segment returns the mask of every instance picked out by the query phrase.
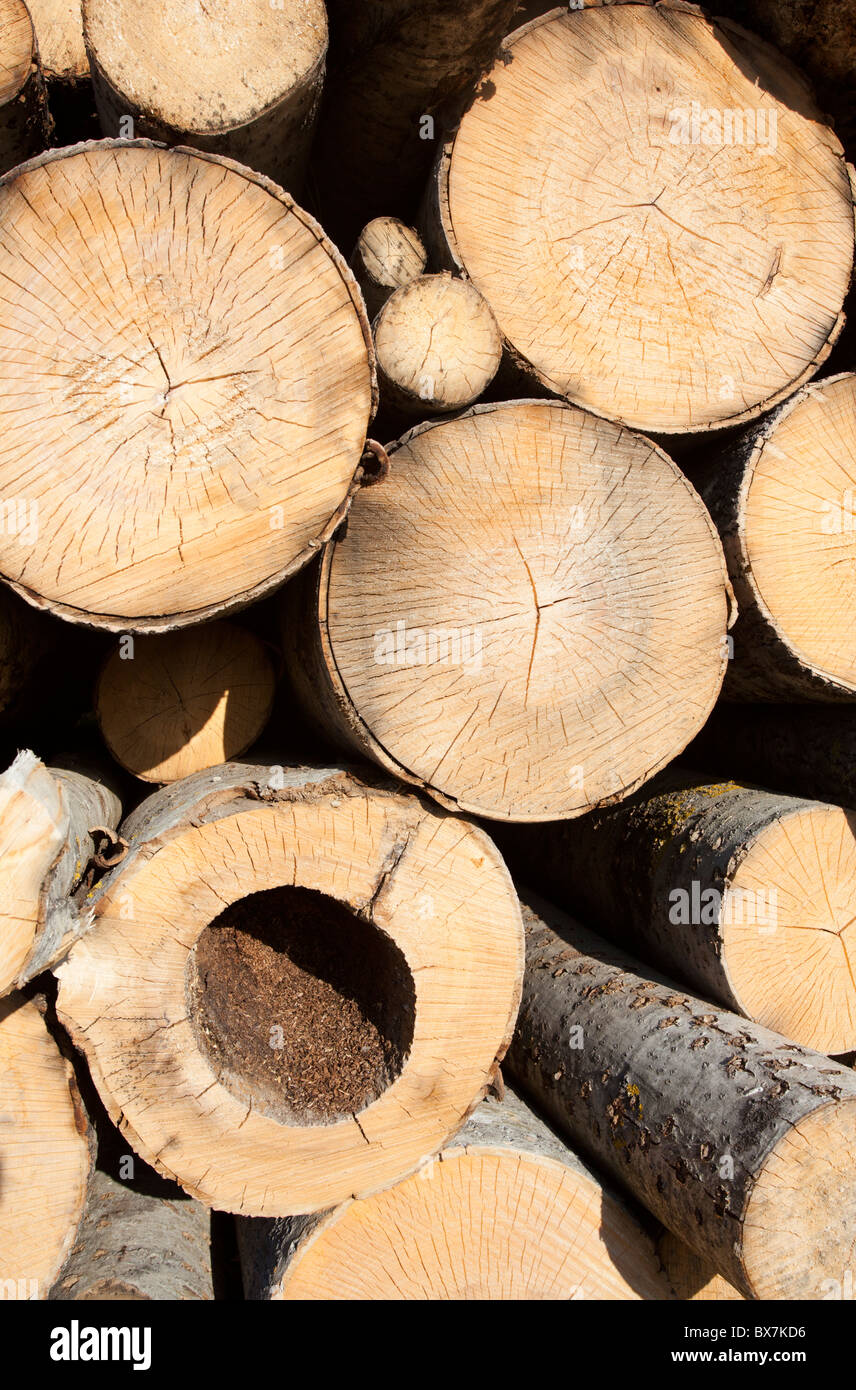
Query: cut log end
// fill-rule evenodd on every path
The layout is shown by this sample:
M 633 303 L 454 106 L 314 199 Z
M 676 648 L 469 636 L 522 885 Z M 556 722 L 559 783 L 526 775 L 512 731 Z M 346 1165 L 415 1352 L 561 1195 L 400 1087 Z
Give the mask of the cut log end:
M 69 827 L 68 812 L 60 785 L 33 753 L 23 752 L 0 777 L 0 853 L 3 862 L 4 888 L 0 917 L 0 994 L 6 993 L 19 982 L 31 955 L 42 920 L 44 881 L 65 845 Z
M 257 739 L 270 715 L 276 678 L 263 644 L 254 634 L 231 623 L 222 621 L 160 636 L 122 640 L 109 658 L 101 674 L 96 695 L 96 709 L 102 734 L 116 761 L 143 781 L 171 782 L 239 756 Z
M 48 82 L 77 83 L 89 79 L 89 66 L 83 34 L 81 0 L 26 0 L 36 31 L 41 69 Z
M 236 25 L 228 0 L 170 0 L 153 8 L 136 5 L 133 0 L 85 0 L 83 9 L 86 40 L 103 132 L 110 137 L 127 135 L 121 119 L 133 118 L 130 133 L 215 150 L 259 169 L 295 191 L 302 178 L 323 79 L 328 33 L 324 0 L 243 0 L 241 25 Z
M 392 292 L 423 274 L 427 264 L 427 252 L 417 232 L 395 217 L 383 216 L 372 219 L 363 229 L 357 241 L 350 263 L 364 296 L 369 317 L 373 320 Z
M 17 499 L 16 526 L 0 538 L 0 572 L 24 597 L 67 618 L 117 630 L 167 630 L 239 607 L 266 592 L 311 557 L 346 498 L 362 452 L 373 396 L 373 356 L 368 325 L 354 279 L 317 224 L 268 181 L 219 157 L 137 143 L 102 142 L 50 152 L 12 172 L 0 186 L 0 214 L 7 229 L 0 255 L 0 268 L 11 297 L 0 325 L 0 361 L 28 364 L 2 374 L 0 394 L 5 423 L 5 460 L 0 469 L 0 494 Z M 29 468 L 26 497 L 21 496 L 20 471 L 36 427 L 41 461 Z M 62 523 L 39 525 L 40 507 Z
M 382 402 L 409 415 L 428 415 L 459 410 L 473 404 L 484 393 L 499 369 L 502 353 L 501 335 L 490 307 L 470 282 L 444 274 L 419 277 L 392 293 L 373 324 Z
M 512 34 L 490 74 L 488 94 L 471 104 L 439 168 L 438 209 L 448 253 L 441 262 L 461 264 L 491 305 L 506 339 L 541 385 L 595 412 L 651 432 L 699 431 L 755 417 L 786 397 L 816 371 L 840 332 L 854 249 L 853 201 L 841 146 L 786 65 L 777 70 L 750 35 L 724 31 L 688 5 L 609 4 L 543 16 Z
M 852 887 L 856 879 L 856 813 L 820 804 L 796 803 L 795 809 L 773 820 L 754 838 L 723 892 L 721 908 L 722 961 L 738 1007 L 750 1018 L 819 1052 L 838 1055 L 856 1044 L 856 920 Z
M 0 1298 L 44 1299 L 73 1243 L 83 1214 L 91 1163 L 90 1136 L 69 1064 L 60 1054 L 37 1005 L 16 994 L 0 1001 L 0 1153 L 2 1160 L 0 1202 Z
M 399 1179 L 447 1141 L 482 1095 L 510 1039 L 522 975 L 521 920 L 506 869 L 488 837 L 412 797 L 377 789 L 341 772 L 234 767 L 169 786 L 137 810 L 126 828 L 132 847 L 125 861 L 95 892 L 96 925 L 60 968 L 59 1014 L 86 1053 L 104 1104 L 142 1157 L 211 1206 L 248 1215 L 284 1215 L 318 1210 Z
M 829 1296 L 830 1289 L 845 1282 L 846 1271 L 853 1269 L 854 1241 L 852 1224 L 830 1219 L 844 1198 L 852 1212 L 853 1176 L 856 1166 L 856 1099 L 817 1107 L 792 1126 L 771 1149 L 753 1186 L 743 1224 L 743 1259 L 752 1295 L 759 1299 L 822 1299 Z
M 24 0 L 0 0 L 0 106 L 13 101 L 20 95 L 30 76 L 34 59 L 34 34 L 32 21 Z
M 705 1260 L 667 1230 L 657 1243 L 657 1251 L 667 1276 L 677 1298 L 684 1301 L 744 1301 L 743 1296 L 708 1264 Z
M 345 743 L 466 812 L 499 819 L 542 821 L 579 815 L 591 806 L 630 791 L 682 750 L 716 700 L 724 671 L 727 600 L 723 556 L 708 515 L 676 466 L 648 441 L 572 407 L 547 402 L 510 402 L 412 430 L 394 449 L 389 477 L 357 497 L 347 527 L 326 549 L 318 590 L 296 620 L 309 629 L 315 657 L 290 658 L 292 677 L 306 704 Z M 683 537 L 680 568 L 665 561 L 675 534 Z

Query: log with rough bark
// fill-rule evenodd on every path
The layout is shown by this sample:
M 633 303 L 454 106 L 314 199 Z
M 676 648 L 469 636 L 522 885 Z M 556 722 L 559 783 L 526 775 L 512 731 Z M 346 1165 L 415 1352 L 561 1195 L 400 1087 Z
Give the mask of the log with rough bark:
M 98 853 L 109 858 L 121 812 L 119 800 L 107 786 L 87 775 L 57 767 L 46 767 L 33 752 L 23 751 L 0 777 L 0 996 L 25 983 L 55 963 L 91 924 L 91 914 L 80 898 L 71 896 L 81 885 L 90 862 Z
M 546 820 L 577 815 L 601 801 L 628 794 L 681 751 L 711 710 L 724 673 L 728 596 L 723 557 L 709 516 L 678 468 L 650 441 L 561 402 L 525 401 L 479 406 L 454 420 L 417 426 L 393 447 L 388 477 L 358 496 L 345 528 L 327 545 L 321 565 L 285 591 L 285 646 L 292 682 L 308 713 L 344 746 L 371 758 L 452 808 L 497 819 Z
M 192 1199 L 175 1199 L 151 1195 L 96 1168 L 89 1181 L 85 1210 L 75 1242 L 48 1296 L 54 1301 L 201 1301 L 213 1299 L 210 1242 L 210 1210 Z
M 16 993 L 0 1001 L 0 1256 L 0 1300 L 44 1299 L 74 1243 L 83 1212 L 94 1155 L 94 1141 L 70 1066 L 51 1037 L 38 1004 Z
M 148 782 L 171 782 L 241 755 L 258 738 L 271 712 L 276 682 L 273 667 L 261 640 L 254 633 L 226 620 L 158 636 L 122 637 L 100 673 L 95 699 L 96 713 L 103 738 L 116 760 L 134 775 Z
M 772 701 L 856 701 L 856 644 L 848 617 L 856 603 L 856 374 L 846 373 L 808 385 L 755 428 L 748 430 L 723 456 L 708 462 L 692 475 L 720 531 L 739 610 L 724 693 L 726 699 Z
M 744 1301 L 743 1295 L 711 1268 L 707 1261 L 698 1255 L 670 1232 L 665 1231 L 657 1243 L 657 1252 L 667 1277 L 678 1299 L 688 1301 Z
M 601 809 L 573 825 L 515 830 L 512 860 L 558 902 L 596 924 L 606 935 L 720 1004 L 819 1052 L 838 1054 L 856 1047 L 856 900 L 856 813 L 835 805 L 789 797 L 730 782 L 716 783 L 693 774 L 668 774 L 623 804 Z
M 258 1300 L 669 1300 L 673 1294 L 660 1269 L 651 1238 L 634 1217 L 520 1099 L 506 1087 L 504 1099 L 486 1098 L 451 1144 L 408 1179 L 367 1199 L 350 1201 L 330 1211 L 303 1218 L 239 1220 L 238 1237 L 246 1297 Z
M 840 143 L 822 121 L 804 81 L 767 46 L 736 26 L 710 21 L 692 6 L 664 1 L 555 10 L 523 26 L 506 41 L 488 80 L 437 161 L 425 220 L 430 251 L 439 265 L 467 273 L 494 310 L 512 360 L 537 387 L 635 427 L 664 433 L 697 431 L 756 418 L 813 376 L 841 331 L 842 307 L 853 269 L 854 217 L 850 179 Z
M 83 0 L 85 38 L 103 133 L 108 137 L 141 136 L 225 155 L 267 175 L 296 195 L 301 191 L 324 79 L 328 33 L 324 0 L 242 0 L 239 23 L 231 0 L 159 0 L 158 5 L 140 5 L 134 0 Z
M 856 151 L 856 5 L 853 0 L 716 0 L 716 11 L 749 26 L 806 71 L 816 88 L 823 108 L 834 120 L 836 131 L 844 143 L 851 159 Z
M 46 86 L 48 104 L 54 128 L 53 144 L 63 145 L 85 138 L 97 138 L 100 132 L 83 32 L 81 0 L 27 0 L 37 39 L 40 65 Z
M 350 264 L 364 297 L 369 317 L 373 320 L 392 292 L 420 276 L 426 270 L 427 252 L 417 232 L 393 216 L 381 216 L 373 219 L 362 229 L 351 257 Z
M 91 895 L 97 923 L 59 970 L 58 1015 L 86 1056 L 107 1111 L 142 1158 L 210 1205 L 247 1215 L 297 1215 L 370 1193 L 412 1171 L 455 1132 L 489 1086 L 512 1033 L 523 972 L 519 906 L 503 861 L 484 833 L 415 796 L 343 771 L 228 765 L 170 785 L 143 802 L 121 828 L 131 847 L 119 870 L 105 876 Z
M 502 339 L 491 309 L 470 281 L 445 273 L 421 276 L 395 291 L 382 307 L 373 324 L 381 404 L 383 410 L 407 423 L 419 418 L 461 410 L 474 404 L 493 381 L 502 360 Z
M 30 14 L 24 0 L 0 0 L 0 175 L 28 158 L 47 143 L 50 126 L 48 117 L 44 82 L 39 65 L 38 47 Z
M 29 601 L 69 619 L 117 630 L 165 630 L 243 606 L 279 584 L 312 556 L 343 512 L 357 480 L 374 393 L 372 336 L 355 280 L 316 222 L 263 177 L 214 155 L 153 145 L 105 141 L 46 153 L 0 180 L 0 275 L 6 287 L 0 321 L 0 406 L 4 421 L 0 493 L 27 506 L 28 544 L 16 534 L 0 534 L 0 574 Z
M 691 765 L 708 767 L 717 777 L 739 777 L 786 794 L 824 801 L 856 809 L 856 709 L 840 705 L 772 705 L 728 704 L 720 702 L 686 754 Z
M 527 944 L 527 967 L 517 1031 L 506 1064 L 517 1085 L 529 1092 L 575 1148 L 605 1170 L 748 1299 L 822 1299 L 826 1279 L 841 1279 L 852 1259 L 856 1196 L 856 1077 L 853 1072 L 766 1029 L 686 995 L 528 892 L 523 905 Z
M 322 200 L 324 221 L 350 242 L 367 219 L 393 210 L 411 216 L 429 170 L 446 112 L 489 66 L 516 9 L 517 0 L 375 0 L 370 4 L 353 5 L 352 0 L 328 0 L 331 30 L 330 70 L 314 153 L 319 175 L 323 175 Z

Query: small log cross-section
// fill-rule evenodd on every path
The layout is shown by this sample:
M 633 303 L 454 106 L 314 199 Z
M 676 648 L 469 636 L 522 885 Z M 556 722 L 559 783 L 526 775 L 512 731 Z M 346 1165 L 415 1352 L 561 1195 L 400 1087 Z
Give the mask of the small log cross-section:
M 85 1210 L 76 1241 L 49 1295 L 52 1301 L 192 1301 L 213 1299 L 210 1242 L 210 1212 L 203 1204 L 184 1198 L 177 1200 L 145 1193 L 97 1168 L 90 1177 Z
M 695 479 L 720 531 L 739 610 L 724 694 L 726 699 L 757 701 L 856 701 L 856 644 L 850 619 L 856 605 L 856 373 L 847 373 L 810 384 L 730 447 L 725 457 L 709 462 Z
M 147 636 L 121 639 L 100 673 L 96 695 L 96 711 L 103 738 L 117 762 L 144 781 L 166 783 L 239 756 L 258 738 L 270 714 L 275 690 L 275 673 L 260 638 L 235 623 L 220 621 L 158 636 Z
M 420 276 L 393 293 L 383 306 L 373 324 L 381 403 L 382 407 L 408 419 L 456 411 L 474 404 L 489 386 L 498 370 L 502 359 L 502 339 L 492 311 L 470 281 L 445 274 Z
M 837 1054 L 856 1049 L 856 811 L 725 782 L 668 773 L 658 783 L 619 805 L 603 808 L 573 824 L 508 831 L 510 857 L 555 900 L 591 921 L 610 938 L 722 1005 L 821 1053 Z
M 373 320 L 392 292 L 420 276 L 426 270 L 427 252 L 417 232 L 395 217 L 381 216 L 371 220 L 361 231 L 350 260 L 350 266 L 356 277 L 364 297 L 369 317 Z
M 222 154 L 258 170 L 295 194 L 300 193 L 326 68 L 327 24 L 324 0 L 241 0 L 239 18 L 231 0 L 158 0 L 158 4 L 140 4 L 133 0 L 83 0 L 84 31 L 103 133 L 109 137 L 136 135 Z
M 31 751 L 22 751 L 0 778 L 0 996 L 22 985 L 55 963 L 91 922 L 91 913 L 72 894 L 80 885 L 93 854 L 101 847 L 97 830 L 114 831 L 121 814 L 121 805 L 111 790 L 84 774 L 59 768 L 47 768 Z
M 670 1232 L 666 1230 L 657 1243 L 657 1251 L 665 1272 L 678 1299 L 688 1301 L 744 1301 L 742 1295 L 731 1285 L 711 1268 L 709 1264 Z
M 285 590 L 285 648 L 292 682 L 308 714 L 342 743 L 461 811 L 499 819 L 541 821 L 578 815 L 599 802 L 627 794 L 679 753 L 704 721 L 719 691 L 726 663 L 728 588 L 722 552 L 709 516 L 684 476 L 664 453 L 643 437 L 560 402 L 522 401 L 476 407 L 459 418 L 418 426 L 393 446 L 387 479 L 357 495 L 347 524 L 325 549 L 322 565 Z
M 58 1014 L 86 1055 L 107 1111 L 143 1159 L 209 1205 L 247 1215 L 290 1215 L 314 1211 L 375 1190 L 411 1172 L 454 1134 L 490 1083 L 511 1037 L 523 971 L 520 911 L 504 862 L 484 833 L 418 798 L 341 771 L 230 765 L 174 783 L 143 802 L 121 828 L 131 847 L 122 865 L 99 882 L 91 898 L 97 922 L 59 972 Z
M 506 1089 L 504 1101 L 486 1098 L 451 1144 L 414 1175 L 385 1191 L 314 1216 L 277 1220 L 241 1219 L 238 1234 L 246 1296 L 251 1299 L 310 1300 L 669 1300 L 672 1296 L 648 1235 L 620 1201 L 606 1191 L 580 1161 L 514 1093 Z
M 141 142 L 104 142 L 50 151 L 0 180 L 0 276 L 6 287 L 0 312 L 0 409 L 4 420 L 0 496 L 25 508 L 28 532 L 0 534 L 0 574 L 27 599 L 68 619 L 119 630 L 166 630 L 247 604 L 281 582 L 310 558 L 344 511 L 360 462 L 375 392 L 370 330 L 356 281 L 317 223 L 268 180 L 223 158 Z
M 854 254 L 853 196 L 841 145 L 816 108 L 806 84 L 772 49 L 736 26 L 716 23 L 687 3 L 617 3 L 551 11 L 508 37 L 488 78 L 437 163 L 425 224 L 431 253 L 438 266 L 467 273 L 492 307 L 514 362 L 541 388 L 636 428 L 662 433 L 699 431 L 753 419 L 783 400 L 816 372 L 840 332 Z
M 0 1300 L 44 1299 L 73 1245 L 83 1215 L 95 1144 L 68 1061 L 61 1055 L 37 1004 L 15 993 L 0 1001 L 0 1274 Z
M 579 1151 L 605 1169 L 736 1289 L 749 1298 L 795 1300 L 824 1298 L 828 1280 L 840 1281 L 852 1260 L 856 1199 L 856 1077 L 853 1072 L 774 1033 L 653 979 L 644 967 L 527 892 L 523 905 L 528 967 L 517 1031 L 506 1063 L 512 1076 Z
M 38 63 L 38 51 L 31 17 L 24 0 L 0 0 L 0 175 L 26 159 L 47 144 L 49 127 L 44 83 Z

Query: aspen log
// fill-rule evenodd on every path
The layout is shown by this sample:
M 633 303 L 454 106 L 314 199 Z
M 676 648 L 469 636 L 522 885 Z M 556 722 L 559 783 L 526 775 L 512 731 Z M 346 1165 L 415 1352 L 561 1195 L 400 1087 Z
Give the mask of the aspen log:
M 373 219 L 362 229 L 351 257 L 350 266 L 362 291 L 369 317 L 373 319 L 394 290 L 399 289 L 425 272 L 427 261 L 427 252 L 417 232 L 395 217 L 381 216 Z
M 100 133 L 87 53 L 84 40 L 81 0 L 27 0 L 37 39 L 40 66 L 44 78 L 50 115 L 54 126 L 54 144 L 65 145 L 86 138 L 96 138 Z
M 162 631 L 241 607 L 278 585 L 312 556 L 345 509 L 357 475 L 374 394 L 371 335 L 356 282 L 317 224 L 268 180 L 219 157 L 136 142 L 104 142 L 49 152 L 0 180 L 0 274 L 6 287 L 0 325 L 0 401 L 5 425 L 0 495 L 24 498 L 36 518 L 36 538 L 23 547 L 16 535 L 0 535 L 0 574 L 29 601 L 69 619 L 118 630 Z
M 502 340 L 491 308 L 470 282 L 444 274 L 421 276 L 395 291 L 382 307 L 373 324 L 381 406 L 406 421 L 461 410 L 475 403 L 494 379 L 502 359 Z
M 15 993 L 0 1001 L 0 1287 L 0 1300 L 44 1299 L 72 1247 L 83 1214 L 94 1153 L 94 1137 L 88 1123 L 69 1062 L 60 1053 L 37 1003 Z
M 120 802 L 106 786 L 82 774 L 60 768 L 47 768 L 31 751 L 23 751 L 0 778 L 0 996 L 20 986 L 54 964 L 91 924 L 91 914 L 80 900 L 71 896 L 79 888 L 91 859 L 112 836 L 121 814 Z
M 720 1004 L 819 1052 L 838 1054 L 856 1047 L 856 811 L 738 785 L 671 773 L 624 804 L 601 809 L 570 827 L 543 827 L 537 835 L 521 830 L 512 854 L 555 900 L 580 914 L 617 942 Z
M 804 69 L 815 85 L 824 108 L 834 120 L 836 130 L 851 155 L 856 149 L 856 6 L 852 0 L 717 0 L 717 13 L 728 15 L 749 26 Z
M 657 1243 L 657 1252 L 666 1275 L 677 1298 L 684 1301 L 745 1301 L 737 1290 L 713 1270 L 709 1264 L 669 1231 L 664 1231 Z
M 32 20 L 24 0 L 0 0 L 0 175 L 28 158 L 47 143 L 49 127 L 44 83 L 39 66 L 38 50 Z
M 210 1245 L 210 1211 L 200 1203 L 184 1198 L 177 1200 L 151 1195 L 98 1169 L 93 1172 L 88 1186 L 86 1207 L 74 1245 L 49 1295 L 53 1301 L 202 1301 L 213 1299 Z
M 728 593 L 721 551 L 708 515 L 677 466 L 649 441 L 561 402 L 520 402 L 478 406 L 459 418 L 415 427 L 392 448 L 389 477 L 357 497 L 348 524 L 325 548 L 321 565 L 285 592 L 286 657 L 292 682 L 308 714 L 342 744 L 429 792 L 444 805 L 490 818 L 535 821 L 574 816 L 605 799 L 627 794 L 680 752 L 711 710 L 724 672 Z M 672 564 L 676 536 L 680 537 L 681 565 Z
M 841 705 L 759 705 L 718 703 L 706 725 L 686 753 L 693 766 L 709 767 L 717 776 L 736 776 L 791 795 L 829 802 L 847 807 L 856 807 L 856 709 Z
M 528 965 L 517 1030 L 507 1063 L 510 1074 L 578 1150 L 624 1186 L 668 1228 L 747 1298 L 795 1300 L 823 1298 L 825 1279 L 841 1280 L 852 1259 L 856 1195 L 856 1077 L 853 1072 L 774 1033 L 681 992 L 528 892 L 523 905 Z
M 131 848 L 119 869 L 103 878 L 91 895 L 97 924 L 59 971 L 58 1015 L 84 1052 L 106 1110 L 143 1159 L 209 1205 L 247 1215 L 293 1216 L 375 1191 L 412 1171 L 455 1132 L 489 1085 L 510 1038 L 519 997 L 523 958 L 519 910 L 505 864 L 483 832 L 421 800 L 342 771 L 230 765 L 171 784 L 142 803 L 122 826 Z
M 516 9 L 516 0 L 384 0 L 366 5 L 354 5 L 351 0 L 329 0 L 331 39 L 330 73 L 313 157 L 324 178 L 322 193 L 325 225 L 333 225 L 349 243 L 367 219 L 394 209 L 407 217 L 414 211 L 432 161 L 443 121 L 461 96 L 487 70 Z
M 725 699 L 773 701 L 856 701 L 856 647 L 848 616 L 856 601 L 856 484 L 852 473 L 856 449 L 856 373 L 845 373 L 807 386 L 736 442 L 723 457 L 708 463 L 693 476 L 720 531 L 739 610 L 724 693 Z
M 123 767 L 146 782 L 171 782 L 239 756 L 258 738 L 271 712 L 276 682 L 273 668 L 262 641 L 250 631 L 226 620 L 167 634 L 120 639 L 100 673 L 95 700 L 99 726 L 109 750 Z
M 513 363 L 539 388 L 637 428 L 663 433 L 699 431 L 753 419 L 786 398 L 816 372 L 843 327 L 842 306 L 853 268 L 854 214 L 850 181 L 841 145 L 819 115 L 804 80 L 763 43 L 734 25 L 710 20 L 692 5 L 663 1 L 553 10 L 508 37 L 486 83 L 438 158 L 429 189 L 425 236 L 436 264 L 468 275 L 493 308 Z
M 83 0 L 84 31 L 102 130 L 106 137 L 135 135 L 224 155 L 265 174 L 294 194 L 300 194 L 324 79 L 328 24 L 323 0 L 242 0 L 239 22 L 231 0 L 159 0 L 158 5 L 140 5 L 134 0 Z
M 486 1097 L 448 1148 L 406 1180 L 365 1200 L 351 1200 L 328 1212 L 293 1219 L 239 1219 L 238 1236 L 246 1296 L 250 1299 L 304 1300 L 668 1300 L 673 1296 L 655 1255 L 652 1240 L 621 1201 L 617 1200 L 522 1100 L 507 1088 L 502 1101 Z

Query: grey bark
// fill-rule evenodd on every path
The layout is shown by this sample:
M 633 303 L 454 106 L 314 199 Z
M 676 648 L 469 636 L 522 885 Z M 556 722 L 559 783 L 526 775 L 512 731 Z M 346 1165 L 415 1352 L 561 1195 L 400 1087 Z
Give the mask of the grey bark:
M 98 1169 L 90 1181 L 85 1211 L 74 1245 L 48 1296 L 51 1301 L 146 1301 L 213 1300 L 210 1248 L 210 1211 L 192 1199 L 170 1199 L 148 1195 Z
M 535 881 L 556 901 L 596 924 L 608 937 L 730 1009 L 743 1012 L 743 1004 L 728 973 L 722 938 L 727 898 L 734 876 L 756 838 L 775 821 L 818 804 L 730 782 L 718 783 L 689 772 L 682 774 L 669 770 L 628 799 L 575 820 L 498 832 L 499 841 L 530 881 Z M 677 921 L 675 893 L 686 894 L 694 916 L 711 920 Z M 761 916 L 775 899 L 755 904 Z M 701 896 L 713 889 L 720 895 L 717 900 Z
M 679 991 L 528 891 L 522 903 L 526 936 L 527 967 L 517 1032 L 506 1061 L 507 1070 L 577 1148 L 635 1196 L 666 1226 L 747 1297 L 755 1296 L 743 1249 L 743 1222 L 756 1179 L 769 1152 L 802 1118 L 834 1101 L 856 1101 L 856 1076 L 850 1071 L 775 1034 Z M 854 1217 L 856 1190 L 841 1190 L 839 1208 L 828 1213 L 828 1223 L 846 1232 Z M 818 1293 L 795 1288 L 784 1273 L 781 1297 L 818 1297 Z

